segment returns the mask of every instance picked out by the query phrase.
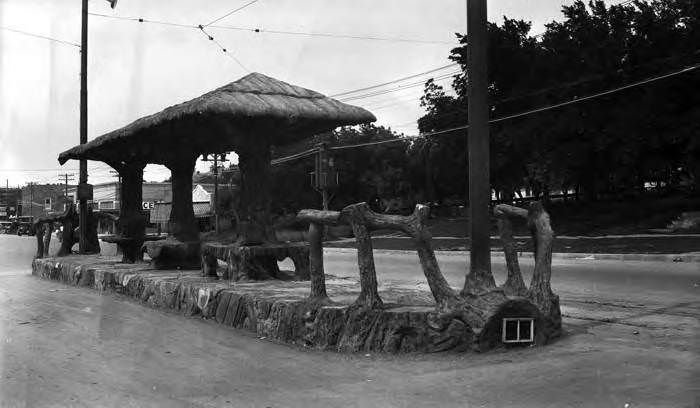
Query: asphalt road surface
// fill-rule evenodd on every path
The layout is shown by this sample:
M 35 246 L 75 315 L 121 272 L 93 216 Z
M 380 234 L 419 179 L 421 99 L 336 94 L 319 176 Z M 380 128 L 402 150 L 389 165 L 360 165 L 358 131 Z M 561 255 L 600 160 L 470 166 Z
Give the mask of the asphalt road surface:
M 405 355 L 346 355 L 306 350 L 258 339 L 246 332 L 150 308 L 119 296 L 40 280 L 30 275 L 30 262 L 36 246 L 33 238 L 0 235 L 0 407 L 149 407 L 453 407 L 700 407 L 700 264 L 639 262 L 555 261 L 552 287 L 561 296 L 566 336 L 546 347 L 473 354 Z M 424 285 L 414 254 L 377 253 L 376 260 L 380 284 Z M 326 255 L 326 272 L 337 275 L 355 275 L 355 253 L 332 251 Z M 447 255 L 439 259 L 449 281 L 459 288 L 465 269 L 464 255 Z M 502 257 L 493 259 L 497 279 L 503 279 Z M 528 274 L 532 264 L 522 266 Z

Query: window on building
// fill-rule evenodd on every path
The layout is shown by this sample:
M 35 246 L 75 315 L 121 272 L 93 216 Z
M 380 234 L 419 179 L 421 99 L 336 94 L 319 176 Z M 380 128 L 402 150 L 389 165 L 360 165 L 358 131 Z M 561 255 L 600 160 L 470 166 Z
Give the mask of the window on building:
M 52 209 L 52 205 L 51 198 L 45 198 L 44 207 L 45 210 L 50 210 Z
M 503 343 L 530 343 L 534 341 L 534 318 L 503 318 L 502 335 L 502 339 Z
M 115 208 L 114 201 L 100 201 L 99 204 L 98 208 L 101 210 L 110 210 Z

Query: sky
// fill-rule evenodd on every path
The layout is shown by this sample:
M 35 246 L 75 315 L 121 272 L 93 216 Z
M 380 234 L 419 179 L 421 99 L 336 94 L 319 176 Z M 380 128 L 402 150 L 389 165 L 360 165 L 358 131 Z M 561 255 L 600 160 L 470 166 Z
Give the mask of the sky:
M 243 77 L 254 71 L 331 96 L 448 66 L 449 51 L 457 44 L 454 33 L 466 32 L 466 0 L 258 0 L 207 28 L 214 42 L 197 29 L 90 15 L 89 20 L 88 65 L 88 141 L 142 117 L 195 97 Z M 58 182 L 60 173 L 74 173 L 77 180 L 78 162 L 70 161 L 61 167 L 56 160 L 59 153 L 79 143 L 79 48 L 70 44 L 53 42 L 0 28 L 0 183 L 15 186 L 31 182 Z M 75 44 L 80 42 L 81 0 L 0 0 L 0 27 L 51 37 Z M 108 16 L 138 18 L 189 25 L 208 24 L 252 0 L 119 0 L 114 11 L 106 0 L 89 0 L 89 12 Z M 346 102 L 364 107 L 377 115 L 377 123 L 409 135 L 417 133 L 416 120 L 424 113 L 419 103 L 423 85 L 415 86 L 434 76 L 447 86 L 454 66 L 380 88 L 391 91 L 368 97 L 367 91 L 349 95 L 359 97 Z M 544 24 L 561 17 L 561 6 L 574 0 L 489 0 L 488 7 L 489 21 L 501 21 L 504 16 L 532 21 L 534 34 L 544 31 Z M 96 184 L 115 180 L 106 163 L 89 162 L 89 183 Z M 143 178 L 148 181 L 162 181 L 170 175 L 166 167 L 149 165 Z M 205 172 L 210 164 L 199 162 L 196 169 Z M 332 36 L 290 34 L 292 33 L 328 34 Z M 228 57 L 217 43 L 228 49 Z

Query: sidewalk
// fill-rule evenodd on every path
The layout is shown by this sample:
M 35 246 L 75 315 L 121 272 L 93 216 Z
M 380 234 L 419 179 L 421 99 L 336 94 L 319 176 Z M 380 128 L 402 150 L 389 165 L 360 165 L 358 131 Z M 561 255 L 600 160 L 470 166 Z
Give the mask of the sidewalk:
M 636 234 L 634 235 L 614 235 L 587 237 L 583 236 L 556 236 L 553 245 L 553 259 L 640 261 L 671 262 L 700 262 L 700 234 Z M 372 237 L 374 250 L 382 251 L 415 251 L 411 238 L 406 236 L 381 235 Z M 452 253 L 464 255 L 468 253 L 470 243 L 468 238 L 456 237 L 433 237 L 433 247 L 438 253 L 447 254 Z M 516 236 L 515 239 L 519 255 L 523 257 L 533 257 L 532 239 L 527 236 Z M 346 238 L 324 243 L 325 248 L 355 248 L 355 238 Z M 491 245 L 493 256 L 503 256 L 500 238 L 491 236 Z
M 695 262 L 700 263 L 700 251 L 680 254 L 634 254 L 626 253 L 622 254 L 608 253 L 552 253 L 552 260 L 592 260 L 633 261 L 656 262 Z M 436 255 L 467 257 L 470 252 L 466 250 L 435 250 Z M 378 253 L 397 254 L 402 253 L 413 254 L 416 250 L 404 249 L 375 249 L 373 250 Z M 348 246 L 349 247 L 324 247 L 324 251 L 333 252 L 356 252 L 356 248 Z M 518 252 L 518 256 L 522 258 L 534 258 L 533 252 Z M 492 249 L 492 256 L 499 257 L 505 257 L 502 251 Z

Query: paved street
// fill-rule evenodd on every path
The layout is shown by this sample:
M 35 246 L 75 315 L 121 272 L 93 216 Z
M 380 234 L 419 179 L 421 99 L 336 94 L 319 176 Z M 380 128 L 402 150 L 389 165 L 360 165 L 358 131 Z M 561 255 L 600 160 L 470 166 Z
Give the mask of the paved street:
M 576 260 L 556 261 L 552 279 L 554 290 L 561 296 L 566 335 L 548 347 L 474 354 L 418 355 L 349 355 L 305 350 L 258 339 L 244 332 L 197 319 L 155 310 L 121 297 L 36 279 L 30 275 L 30 262 L 35 249 L 35 238 L 0 235 L 0 407 L 76 406 L 261 407 L 397 406 L 404 407 L 622 407 L 699 407 L 700 398 L 700 264 Z M 380 253 L 375 256 L 380 284 L 425 285 L 414 253 Z M 326 254 L 326 272 L 341 276 L 356 275 L 355 253 L 335 250 Z M 466 262 L 462 253 L 439 257 L 444 273 L 452 284 L 460 287 Z M 493 259 L 497 279 L 503 279 L 502 257 Z M 528 275 L 533 264 L 525 259 L 523 268 Z

